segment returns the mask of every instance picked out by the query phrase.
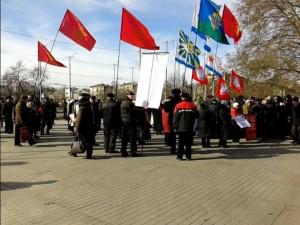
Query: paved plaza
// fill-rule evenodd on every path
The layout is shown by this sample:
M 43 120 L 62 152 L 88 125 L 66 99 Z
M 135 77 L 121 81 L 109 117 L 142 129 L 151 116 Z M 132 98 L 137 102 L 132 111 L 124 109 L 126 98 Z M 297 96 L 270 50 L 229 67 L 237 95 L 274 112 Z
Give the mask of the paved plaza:
M 65 121 L 58 120 L 51 134 L 43 136 L 37 144 L 31 147 L 27 143 L 22 147 L 14 147 L 12 135 L 2 134 L 1 141 L 1 224 L 6 225 L 106 225 L 199 225 L 203 224 L 228 225 L 300 225 L 300 146 L 291 145 L 290 141 L 276 142 L 243 142 L 239 145 L 233 145 L 230 141 L 228 149 L 219 148 L 201 149 L 198 138 L 195 142 L 192 161 L 177 161 L 175 156 L 168 153 L 169 149 L 163 145 L 163 135 L 153 135 L 151 140 L 144 147 L 143 157 L 133 158 L 123 158 L 118 154 L 105 154 L 103 148 L 102 130 L 97 137 L 97 141 L 100 145 L 94 149 L 94 159 L 86 160 L 83 156 L 71 157 L 67 154 L 73 138 L 67 131 Z M 216 139 L 212 144 L 216 146 Z

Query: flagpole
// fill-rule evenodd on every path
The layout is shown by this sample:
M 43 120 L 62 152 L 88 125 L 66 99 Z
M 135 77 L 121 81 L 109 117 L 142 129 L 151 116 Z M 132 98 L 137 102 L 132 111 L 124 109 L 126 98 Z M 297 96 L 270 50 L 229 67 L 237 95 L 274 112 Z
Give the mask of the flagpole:
M 59 29 L 57 32 L 54 40 L 52 46 L 50 50 L 50 52 L 51 54 L 54 47 L 56 41 L 59 33 Z M 45 74 L 46 69 L 48 64 L 46 63 L 48 62 L 46 62 L 43 72 L 41 76 L 41 80 L 42 80 Z
M 116 79 L 115 90 L 115 99 L 117 99 L 117 98 L 118 90 L 117 92 L 118 86 L 118 79 L 119 71 L 120 57 L 121 40 L 120 38 L 119 40 L 118 54 L 117 69 Z
M 203 97 L 206 102 L 207 96 L 207 84 L 205 84 L 204 87 L 204 96 Z M 204 71 L 204 75 L 206 75 L 205 70 L 206 72 L 206 68 L 205 68 L 207 61 L 206 52 L 204 55 L 204 69 L 203 67 Z
M 212 80 L 213 78 L 212 83 L 212 94 L 214 97 L 215 93 L 215 77 L 213 74 Z M 215 65 L 216 65 L 216 61 L 218 48 L 218 43 L 217 41 L 215 56 L 214 63 L 214 72 L 216 70 L 216 66 Z
M 176 72 L 176 60 L 174 60 L 174 75 L 173 79 L 174 77 L 173 84 L 173 88 L 175 88 L 175 84 Z M 178 43 L 176 43 L 176 50 L 175 57 L 177 57 L 178 45 Z
M 190 94 L 192 98 L 193 90 L 193 76 L 191 76 L 191 87 Z M 195 47 L 197 44 L 197 34 L 195 37 Z

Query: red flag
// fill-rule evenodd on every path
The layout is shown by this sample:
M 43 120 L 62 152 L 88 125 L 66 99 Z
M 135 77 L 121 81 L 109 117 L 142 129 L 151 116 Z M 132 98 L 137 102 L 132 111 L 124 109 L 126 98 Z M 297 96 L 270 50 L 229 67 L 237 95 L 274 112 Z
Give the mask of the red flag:
M 44 45 L 39 41 L 38 42 L 38 61 L 42 61 L 55 66 L 62 67 L 66 67 L 65 65 L 56 60 Z
M 223 77 L 221 77 L 218 79 L 217 86 L 217 91 L 216 89 L 217 93 L 216 94 L 220 100 L 228 100 L 230 96 L 229 93 L 225 80 L 224 81 Z
M 235 44 L 237 44 L 242 35 L 242 33 L 240 30 L 240 28 L 237 20 L 235 17 L 226 5 L 224 4 L 222 19 L 224 27 L 224 32 L 230 37 L 234 39 Z
M 206 85 L 208 84 L 208 80 L 206 75 L 205 77 L 205 72 L 203 68 L 203 67 L 200 66 L 199 68 L 195 68 L 192 72 L 192 79 L 193 79 L 199 83 L 199 84 Z
M 71 11 L 67 9 L 59 29 L 60 33 L 61 32 L 75 42 L 85 48 L 91 51 L 94 46 L 96 42 L 96 41 L 93 37 L 83 25 L 80 21 Z
M 159 48 L 156 44 L 154 38 L 153 38 L 148 30 L 140 21 L 124 8 L 123 7 L 122 15 L 121 30 L 120 35 L 120 39 L 139 48 L 151 50 L 159 50 Z
M 238 75 L 237 74 L 236 72 L 232 70 L 231 76 L 230 79 L 230 88 L 237 92 L 237 93 L 241 93 L 243 91 L 244 87 L 244 82 L 242 78 Z

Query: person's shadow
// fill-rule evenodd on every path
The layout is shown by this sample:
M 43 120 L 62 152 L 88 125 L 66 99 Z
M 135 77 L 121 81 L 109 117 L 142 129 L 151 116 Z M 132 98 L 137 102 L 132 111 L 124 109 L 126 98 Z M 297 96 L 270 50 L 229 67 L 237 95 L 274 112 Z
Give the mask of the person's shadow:
M 19 189 L 24 188 L 28 188 L 34 185 L 36 185 L 51 184 L 57 182 L 57 180 L 48 180 L 50 181 L 33 182 L 1 182 L 1 191 L 7 191 Z

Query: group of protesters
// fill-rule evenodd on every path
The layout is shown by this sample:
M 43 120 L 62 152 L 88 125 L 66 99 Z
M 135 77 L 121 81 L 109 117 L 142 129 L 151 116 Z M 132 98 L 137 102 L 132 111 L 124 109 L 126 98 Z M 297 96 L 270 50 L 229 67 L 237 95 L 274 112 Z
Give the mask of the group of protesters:
M 214 97 L 209 95 L 206 99 L 198 99 L 194 102 L 188 93 L 183 93 L 178 89 L 174 89 L 171 96 L 162 103 L 159 109 L 146 109 L 142 107 L 138 107 L 134 105 L 135 96 L 133 92 L 128 92 L 123 100 L 119 101 L 115 99 L 112 93 L 107 94 L 107 99 L 102 103 L 97 101 L 95 97 L 87 94 L 82 94 L 77 102 L 70 101 L 67 107 L 69 124 L 69 128 L 81 142 L 84 150 L 87 152 L 87 158 L 92 158 L 93 146 L 96 145 L 96 135 L 99 130 L 101 125 L 100 121 L 103 120 L 104 145 L 105 152 L 110 153 L 119 153 L 116 149 L 116 142 L 119 138 L 121 142 L 120 154 L 124 157 L 128 156 L 127 148 L 128 142 L 130 145 L 130 152 L 132 157 L 140 156 L 137 152 L 137 144 L 142 145 L 151 138 L 150 128 L 152 127 L 157 134 L 164 133 L 165 137 L 165 142 L 170 148 L 170 154 L 176 154 L 178 160 L 182 160 L 184 153 L 187 160 L 191 160 L 191 146 L 194 144 L 193 137 L 198 136 L 201 140 L 201 144 L 203 148 L 212 148 L 211 139 L 218 139 L 219 141 L 216 147 L 228 147 L 227 141 L 231 138 L 233 143 L 239 143 L 241 138 L 245 137 L 245 130 L 239 126 L 235 119 L 238 116 L 245 117 L 243 116 L 251 115 L 256 117 L 256 138 L 263 140 L 272 140 L 277 139 L 282 140 L 290 136 L 294 144 L 300 144 L 299 133 L 300 135 L 300 106 L 298 97 L 288 95 L 285 97 L 278 96 L 261 99 L 252 97 L 247 99 L 242 96 L 235 97 L 229 100 L 219 100 Z M 78 154 L 70 151 L 69 154 L 75 156 Z
M 56 106 L 53 99 L 45 98 L 42 104 L 38 99 L 31 96 L 21 95 L 18 101 L 13 100 L 12 96 L 7 96 L 5 101 L 1 102 L 1 122 L 4 123 L 4 129 L 5 133 L 12 134 L 14 129 L 15 131 L 15 140 L 14 142 L 15 146 L 22 147 L 21 141 L 28 141 L 29 145 L 33 145 L 37 142 L 35 141 L 40 138 L 39 133 L 40 135 L 49 134 L 53 126 L 56 115 Z M 15 123 L 15 129 L 12 127 Z
M 68 128 L 74 135 L 76 141 L 80 142 L 80 147 L 88 159 L 92 158 L 93 152 L 93 146 L 97 145 L 96 135 L 101 128 L 101 121 L 103 121 L 104 149 L 106 153 L 120 153 L 123 158 L 129 156 L 126 145 L 130 144 L 130 155 L 135 158 L 141 155 L 137 152 L 139 143 L 142 147 L 151 137 L 151 126 L 156 133 L 165 135 L 165 144 L 170 148 L 170 154 L 176 154 L 178 160 L 182 160 L 184 154 L 187 160 L 191 160 L 193 140 L 195 136 L 199 136 L 203 149 L 212 147 L 211 139 L 218 139 L 217 147 L 228 148 L 228 140 L 232 138 L 232 143 L 239 143 L 241 138 L 245 137 L 245 129 L 240 127 L 235 119 L 239 116 L 243 117 L 251 115 L 256 118 L 256 138 L 264 140 L 284 139 L 291 136 L 293 144 L 300 144 L 300 106 L 298 97 L 288 95 L 284 97 L 277 96 L 261 99 L 252 97 L 248 98 L 241 96 L 235 97 L 228 100 L 219 100 L 213 96 L 209 95 L 204 99 L 200 98 L 193 101 L 191 96 L 187 93 L 183 93 L 178 89 L 172 89 L 172 95 L 162 102 L 159 109 L 149 109 L 135 106 L 135 94 L 129 91 L 122 100 L 116 100 L 113 93 L 107 94 L 106 99 L 103 103 L 87 93 L 81 93 L 79 100 L 72 100 L 63 103 L 64 118 L 68 121 Z M 56 106 L 53 99 L 45 98 L 42 103 L 32 96 L 22 95 L 16 103 L 11 96 L 7 96 L 5 100 L 1 100 L 1 122 L 5 124 L 5 133 L 13 133 L 13 126 L 15 122 L 15 145 L 20 146 L 25 132 L 28 136 L 26 139 L 30 145 L 35 144 L 40 135 L 49 134 L 56 117 Z M 118 152 L 115 146 L 118 138 L 121 142 L 121 147 Z M 71 150 L 69 154 L 77 157 L 77 152 Z

